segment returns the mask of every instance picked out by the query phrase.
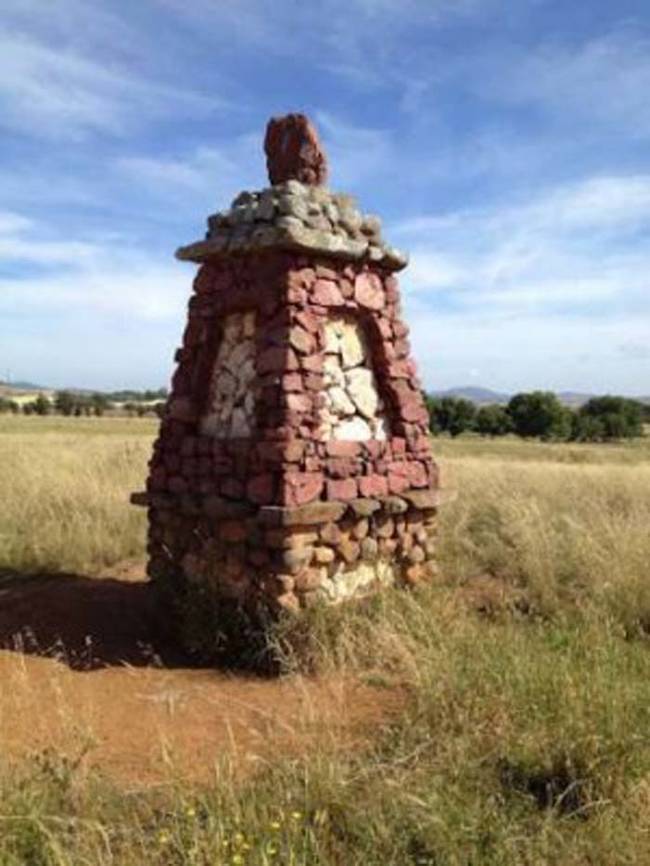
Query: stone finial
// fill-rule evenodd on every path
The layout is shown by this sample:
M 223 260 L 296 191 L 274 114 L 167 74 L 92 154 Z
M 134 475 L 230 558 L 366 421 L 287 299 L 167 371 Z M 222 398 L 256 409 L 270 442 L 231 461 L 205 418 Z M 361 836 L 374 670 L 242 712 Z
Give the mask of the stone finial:
M 313 186 L 325 184 L 328 172 L 326 155 L 321 145 L 315 128 L 309 119 L 303 114 L 296 113 L 270 119 L 267 127 L 264 146 L 267 159 L 267 166 L 270 182 L 274 185 L 294 179 L 304 184 Z

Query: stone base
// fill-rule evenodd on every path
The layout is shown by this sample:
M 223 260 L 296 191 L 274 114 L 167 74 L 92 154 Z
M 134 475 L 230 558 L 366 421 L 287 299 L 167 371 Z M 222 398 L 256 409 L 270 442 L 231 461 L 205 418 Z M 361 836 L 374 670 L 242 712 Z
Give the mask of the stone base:
M 134 493 L 132 502 L 149 507 L 148 573 L 167 604 L 174 608 L 170 614 L 179 627 L 177 636 L 187 649 L 209 658 L 222 644 L 234 641 L 233 655 L 241 655 L 241 641 L 250 639 L 251 630 L 262 631 L 284 611 L 298 612 L 317 603 L 333 604 L 365 596 L 392 584 L 414 585 L 424 580 L 434 569 L 434 534 L 438 501 L 435 490 L 412 490 L 397 496 L 357 499 L 347 502 L 321 502 L 295 507 L 266 506 L 257 507 L 212 496 Z

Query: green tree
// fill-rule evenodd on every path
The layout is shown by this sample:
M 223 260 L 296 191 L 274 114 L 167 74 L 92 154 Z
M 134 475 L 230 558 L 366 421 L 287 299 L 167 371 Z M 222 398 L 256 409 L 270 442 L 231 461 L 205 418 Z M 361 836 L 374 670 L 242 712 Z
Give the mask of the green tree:
M 72 415 L 75 409 L 75 398 L 73 394 L 64 390 L 56 393 L 54 403 L 56 411 L 62 415 L 67 416 Z
M 643 434 L 643 406 L 637 401 L 623 397 L 607 395 L 600 397 L 592 398 L 579 409 L 578 416 L 580 420 L 577 425 L 584 438 L 586 432 L 593 434 L 593 439 L 610 440 L 638 437 Z
M 508 404 L 507 411 L 512 423 L 514 431 L 519 435 L 526 438 L 536 437 L 545 440 L 565 440 L 571 437 L 573 414 L 570 409 L 562 405 L 554 393 L 550 392 L 534 391 L 536 392 L 520 393 L 512 397 Z
M 92 411 L 95 416 L 100 417 L 104 415 L 106 411 L 108 411 L 113 407 L 106 395 L 98 392 L 92 394 L 90 401 Z
M 603 425 L 599 419 L 578 413 L 574 415 L 573 421 L 571 439 L 580 442 L 594 442 L 603 441 L 605 437 L 605 430 Z
M 423 397 L 429 416 L 429 426 L 430 432 L 434 435 L 439 435 L 441 431 L 439 419 L 440 406 L 441 402 L 439 398 L 434 397 L 424 392 Z
M 37 398 L 33 402 L 33 409 L 34 413 L 40 416 L 45 416 L 50 414 L 52 410 L 52 404 L 50 400 L 42 394 L 39 394 Z
M 480 407 L 477 413 L 475 423 L 475 428 L 478 433 L 484 436 L 502 436 L 512 431 L 512 421 L 505 407 L 498 405 L 488 405 Z
M 19 404 L 15 401 L 8 398 L 0 397 L 0 413 L 8 413 L 17 414 L 20 410 Z
M 462 398 L 446 397 L 441 399 L 434 411 L 437 425 L 441 431 L 447 432 L 454 438 L 462 433 L 473 429 L 474 422 L 476 415 L 476 405 L 470 401 Z

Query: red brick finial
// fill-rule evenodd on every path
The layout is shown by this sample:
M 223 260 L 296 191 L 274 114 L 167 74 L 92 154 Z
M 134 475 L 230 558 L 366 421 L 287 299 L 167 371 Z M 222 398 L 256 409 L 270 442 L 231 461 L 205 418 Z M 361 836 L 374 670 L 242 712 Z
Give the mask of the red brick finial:
M 267 125 L 264 147 L 267 159 L 267 168 L 271 184 L 278 184 L 293 179 L 308 185 L 320 185 L 326 183 L 328 171 L 326 156 L 320 142 L 315 128 L 309 119 L 303 114 L 295 113 L 272 118 Z

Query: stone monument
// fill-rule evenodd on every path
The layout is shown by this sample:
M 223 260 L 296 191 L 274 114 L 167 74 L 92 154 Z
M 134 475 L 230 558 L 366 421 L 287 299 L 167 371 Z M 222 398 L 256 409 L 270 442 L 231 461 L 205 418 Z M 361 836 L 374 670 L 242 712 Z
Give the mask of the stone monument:
M 301 114 L 270 120 L 264 142 L 271 187 L 238 195 L 229 210 L 209 217 L 206 239 L 178 249 L 177 258 L 199 264 L 171 390 L 151 461 L 146 492 L 134 494 L 131 501 L 148 507 L 148 571 L 185 646 L 209 658 L 232 642 L 235 652 L 283 609 L 297 613 L 318 602 L 333 604 L 366 595 L 391 584 L 417 584 L 433 570 L 438 474 L 430 449 L 427 414 L 401 313 L 396 273 L 407 265 L 406 256 L 383 241 L 379 218 L 361 213 L 352 197 L 326 188 L 327 162 L 313 125 Z

